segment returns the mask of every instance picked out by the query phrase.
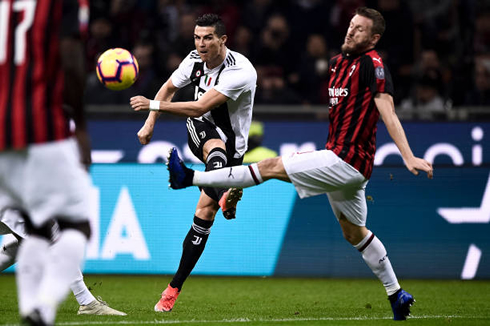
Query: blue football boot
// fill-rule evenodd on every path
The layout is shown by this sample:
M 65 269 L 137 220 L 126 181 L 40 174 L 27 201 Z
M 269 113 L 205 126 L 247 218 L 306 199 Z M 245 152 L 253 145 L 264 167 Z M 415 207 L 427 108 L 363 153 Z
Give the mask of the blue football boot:
M 170 187 L 173 189 L 182 189 L 187 187 L 192 186 L 192 181 L 194 174 L 194 170 L 187 168 L 181 159 L 178 155 L 177 148 L 173 147 L 169 152 L 167 165 L 169 173 L 169 177 Z
M 394 316 L 393 320 L 406 320 L 406 317 L 410 315 L 410 308 L 415 301 L 412 295 L 402 289 L 399 290 L 399 291 L 389 298 L 393 312 Z

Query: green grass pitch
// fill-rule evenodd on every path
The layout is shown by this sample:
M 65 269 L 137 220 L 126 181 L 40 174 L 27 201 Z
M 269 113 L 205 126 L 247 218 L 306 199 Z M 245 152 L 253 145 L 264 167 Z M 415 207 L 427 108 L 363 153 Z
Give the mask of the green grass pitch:
M 170 276 L 140 276 L 86 275 L 85 281 L 95 296 L 102 296 L 112 307 L 126 312 L 129 316 L 76 316 L 78 306 L 72 294 L 58 310 L 57 325 L 156 325 L 165 324 L 188 325 L 284 325 L 385 325 L 401 324 L 392 320 L 391 309 L 381 284 L 374 279 L 259 278 L 190 276 L 171 313 L 155 313 L 153 308 L 170 279 Z M 404 280 L 401 285 L 414 295 L 416 302 L 412 309 L 412 317 L 403 323 L 415 325 L 490 325 L 490 281 L 410 280 Z M 0 274 L 0 325 L 15 325 L 19 323 L 14 274 Z

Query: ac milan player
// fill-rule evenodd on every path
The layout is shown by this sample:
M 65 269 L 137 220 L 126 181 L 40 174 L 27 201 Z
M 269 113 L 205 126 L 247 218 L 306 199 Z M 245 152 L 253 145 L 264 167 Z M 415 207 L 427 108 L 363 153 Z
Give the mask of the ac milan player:
M 326 193 L 334 213 L 338 220 L 344 236 L 362 255 L 363 259 L 383 284 L 390 300 L 395 320 L 405 320 L 409 313 L 414 300 L 412 295 L 401 289 L 383 244 L 366 226 L 367 210 L 365 189 L 372 171 L 375 148 L 376 124 L 380 115 L 399 150 L 409 171 L 418 176 L 419 170 L 427 172 L 429 178 L 433 177 L 433 169 L 430 163 L 413 155 L 400 122 L 395 113 L 392 96 L 393 88 L 390 75 L 378 53 L 374 49 L 385 29 L 385 23 L 381 14 L 375 10 L 362 7 L 358 9 L 349 26 L 342 49 L 342 53 L 331 59 L 329 67 L 330 71 L 329 93 L 330 97 L 330 120 L 329 135 L 325 150 L 315 151 L 268 159 L 249 166 L 230 167 L 219 170 L 206 172 L 194 171 L 185 167 L 174 149 L 170 152 L 169 165 L 171 187 L 176 189 L 194 185 L 198 186 L 247 187 L 256 185 L 273 178 L 293 183 L 300 197 L 302 198 Z
M 78 0 L 63 0 L 22 1 L 2 0 L 0 4 L 0 208 L 22 210 L 28 217 L 25 222 L 28 235 L 19 248 L 16 275 L 20 315 L 24 323 L 34 325 L 54 325 L 57 308 L 69 292 L 70 285 L 77 276 L 84 257 L 86 243 L 90 233 L 88 218 L 90 179 L 87 170 L 81 163 L 79 144 L 82 151 L 82 161 L 89 163 L 89 144 L 83 112 L 82 102 L 85 79 L 82 41 L 80 36 L 79 5 Z M 77 127 L 75 140 L 70 130 L 68 120 L 63 108 L 64 103 L 71 110 Z M 53 244 L 50 229 L 54 219 L 60 228 L 58 240 Z

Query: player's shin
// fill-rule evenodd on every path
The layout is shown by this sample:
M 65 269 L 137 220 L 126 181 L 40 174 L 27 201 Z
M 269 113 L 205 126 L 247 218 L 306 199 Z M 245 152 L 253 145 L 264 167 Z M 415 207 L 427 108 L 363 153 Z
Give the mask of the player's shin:
M 83 276 L 80 269 L 78 269 L 77 275 L 75 279 L 70 286 L 70 288 L 74 295 L 79 305 L 87 305 L 96 300 L 95 298 L 87 287 L 85 283 L 84 284 Z
M 232 187 L 243 188 L 250 187 L 262 183 L 263 181 L 256 163 L 246 166 L 237 166 L 206 172 L 195 171 L 193 181 L 193 185 L 200 186 L 219 187 L 228 188 Z
M 370 231 L 368 234 L 358 245 L 353 246 L 361 252 L 364 260 L 373 272 L 383 284 L 388 295 L 394 294 L 400 287 L 385 248 L 381 241 Z
M 50 247 L 47 258 L 44 274 L 39 288 L 38 299 L 39 310 L 44 320 L 48 322 L 54 322 L 57 307 L 66 297 L 69 291 L 70 286 L 77 276 L 84 257 L 87 240 L 86 236 L 79 230 L 71 229 L 62 230 L 56 242 Z
M 23 317 L 32 312 L 37 303 L 37 295 L 41 279 L 44 272 L 44 267 L 50 242 L 48 239 L 35 235 L 31 235 L 31 236 L 23 240 L 18 253 L 18 264 L 16 268 L 16 278 L 20 313 Z
M 178 288 L 180 291 L 184 282 L 189 275 L 202 254 L 204 250 L 210 231 L 213 221 L 209 221 L 201 219 L 196 216 L 194 218 L 194 222 L 183 243 L 183 251 L 178 270 L 174 276 L 173 280 L 170 282 L 170 286 L 174 288 Z

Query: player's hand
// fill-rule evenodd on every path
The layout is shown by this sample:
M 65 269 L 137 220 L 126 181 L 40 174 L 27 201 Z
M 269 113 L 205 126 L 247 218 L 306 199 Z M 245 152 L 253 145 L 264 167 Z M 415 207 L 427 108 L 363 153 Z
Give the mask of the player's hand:
M 136 111 L 140 111 L 149 110 L 150 100 L 143 96 L 135 96 L 130 99 L 130 104 L 133 110 Z
M 417 157 L 414 157 L 410 160 L 405 162 L 408 170 L 414 174 L 414 175 L 418 175 L 419 174 L 419 170 L 426 172 L 429 179 L 433 179 L 433 168 L 432 164 L 425 160 Z
M 154 128 L 146 123 L 145 123 L 142 128 L 138 131 L 137 135 L 139 140 L 142 145 L 145 145 L 149 143 L 153 135 Z

